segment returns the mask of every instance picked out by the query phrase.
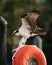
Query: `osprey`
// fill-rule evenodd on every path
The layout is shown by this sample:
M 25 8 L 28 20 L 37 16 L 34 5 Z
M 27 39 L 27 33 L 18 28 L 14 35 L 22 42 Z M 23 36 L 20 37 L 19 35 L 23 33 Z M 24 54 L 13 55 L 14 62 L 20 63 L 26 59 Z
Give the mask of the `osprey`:
M 22 37 L 19 41 L 19 46 L 24 45 L 25 45 L 26 42 L 28 38 L 36 35 L 44 35 L 45 33 L 45 31 L 41 28 L 38 27 L 35 20 L 31 18 L 30 20 L 30 17 L 26 14 L 22 16 L 21 19 L 22 24 L 20 28 L 17 30 L 17 29 L 12 33 L 17 36 L 22 36 Z M 38 16 L 37 17 L 38 19 Z

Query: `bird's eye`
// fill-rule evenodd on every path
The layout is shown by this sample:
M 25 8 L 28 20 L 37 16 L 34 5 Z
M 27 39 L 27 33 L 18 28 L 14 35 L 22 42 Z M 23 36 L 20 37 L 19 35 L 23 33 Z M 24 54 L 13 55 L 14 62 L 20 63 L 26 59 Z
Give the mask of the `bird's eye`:
M 19 32 L 20 31 L 16 30 L 15 33 Z
M 16 35 L 14 34 L 20 31 L 16 30 L 12 33 L 12 35 Z

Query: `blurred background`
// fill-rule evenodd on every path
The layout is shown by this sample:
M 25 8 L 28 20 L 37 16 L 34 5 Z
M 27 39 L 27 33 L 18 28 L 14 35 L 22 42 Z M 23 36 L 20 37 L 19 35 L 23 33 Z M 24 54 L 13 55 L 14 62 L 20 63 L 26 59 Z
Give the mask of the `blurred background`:
M 15 29 L 20 27 L 21 25 L 21 23 L 20 16 L 23 15 L 23 14 L 28 12 L 34 9 L 36 9 L 42 12 L 41 13 L 41 14 L 37 21 L 37 25 L 40 27 L 44 28 L 47 32 L 48 33 L 44 36 L 39 36 L 41 37 L 43 41 L 41 45 L 40 43 L 39 46 L 41 46 L 41 48 L 45 54 L 45 55 L 47 59 L 47 65 L 52 65 L 52 0 L 0 0 L 0 16 L 2 16 L 6 19 L 8 24 L 7 27 L 7 61 L 8 65 L 11 65 L 12 61 L 11 60 L 12 53 L 11 55 L 12 44 L 14 44 L 14 46 L 17 42 L 17 37 L 12 37 L 12 34 Z

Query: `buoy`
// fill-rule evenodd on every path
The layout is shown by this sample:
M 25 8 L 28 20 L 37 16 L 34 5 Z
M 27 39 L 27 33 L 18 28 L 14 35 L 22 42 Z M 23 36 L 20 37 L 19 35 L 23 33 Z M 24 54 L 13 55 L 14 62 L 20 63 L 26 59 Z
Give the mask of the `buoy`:
M 29 63 L 30 58 L 31 59 L 35 59 L 34 60 L 36 59 L 37 63 L 37 65 L 47 65 L 46 58 L 44 54 L 41 49 L 40 50 L 37 46 L 31 45 L 24 45 L 26 46 L 22 46 L 19 50 L 17 50 L 15 55 L 13 59 L 12 60 L 12 65 L 33 65 Z

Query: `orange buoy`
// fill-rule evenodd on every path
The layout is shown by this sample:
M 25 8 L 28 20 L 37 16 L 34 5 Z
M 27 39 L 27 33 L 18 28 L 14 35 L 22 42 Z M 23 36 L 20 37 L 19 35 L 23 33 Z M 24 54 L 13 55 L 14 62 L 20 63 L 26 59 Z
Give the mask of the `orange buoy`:
M 37 47 L 33 45 L 24 45 L 26 46 L 22 46 L 19 50 L 17 50 L 13 59 L 12 60 L 12 65 L 28 65 L 28 60 L 31 58 L 33 58 L 37 60 L 38 64 L 39 65 L 47 65 L 46 59 L 44 53 L 41 51 L 43 50 L 41 50 Z

